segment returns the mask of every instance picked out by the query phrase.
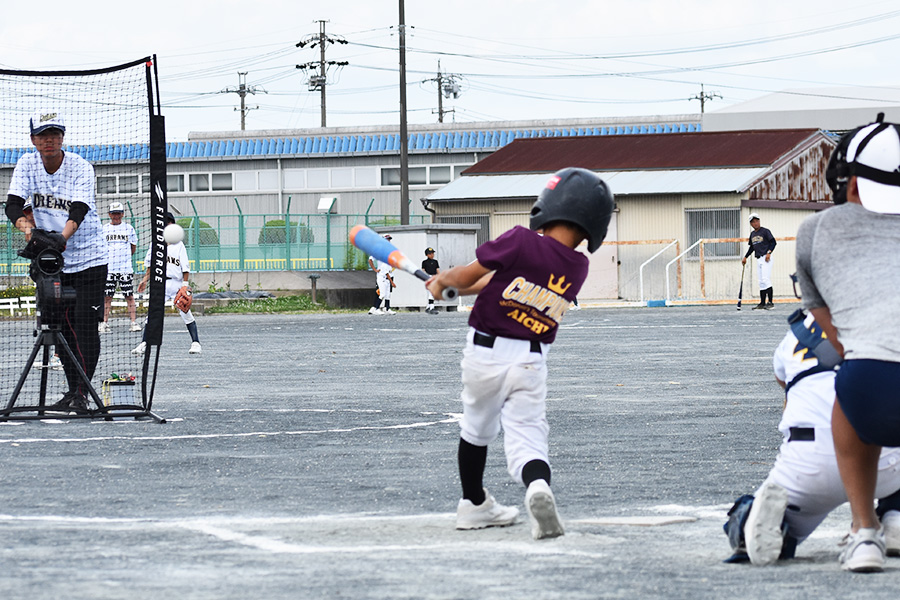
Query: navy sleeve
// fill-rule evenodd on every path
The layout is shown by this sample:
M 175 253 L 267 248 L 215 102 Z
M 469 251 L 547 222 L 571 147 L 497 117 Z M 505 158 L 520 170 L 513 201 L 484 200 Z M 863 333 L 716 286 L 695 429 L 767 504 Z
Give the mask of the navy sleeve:
M 24 216 L 23 208 L 25 204 L 25 200 L 17 195 L 9 194 L 5 207 L 5 214 L 14 225 L 18 219 Z

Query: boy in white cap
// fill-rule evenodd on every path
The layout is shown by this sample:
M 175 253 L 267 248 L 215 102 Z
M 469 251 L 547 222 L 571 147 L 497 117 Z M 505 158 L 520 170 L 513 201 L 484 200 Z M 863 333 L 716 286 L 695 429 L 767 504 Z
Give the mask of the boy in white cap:
M 897 258 L 900 254 L 900 125 L 882 122 L 883 113 L 877 121 L 846 134 L 834 151 L 825 175 L 838 205 L 806 218 L 798 230 L 796 247 L 798 275 L 803 303 L 844 358 L 835 378 L 836 401 L 832 412 L 832 431 L 838 466 L 851 508 L 852 520 L 850 537 L 839 559 L 843 569 L 858 572 L 883 571 L 885 551 L 884 534 L 873 505 L 881 447 L 900 447 L 900 313 L 892 302 L 900 286 Z
M 110 205 L 108 213 L 111 221 L 103 225 L 103 234 L 109 247 L 109 256 L 108 271 L 105 292 L 105 303 L 104 320 L 99 326 L 99 332 L 104 333 L 111 331 L 108 322 L 112 301 L 116 291 L 120 290 L 125 298 L 128 312 L 131 322 L 130 331 L 140 331 L 141 327 L 136 321 L 136 310 L 133 292 L 133 275 L 132 256 L 136 252 L 137 244 L 137 235 L 132 225 L 123 222 L 124 210 L 123 203 L 113 201 Z

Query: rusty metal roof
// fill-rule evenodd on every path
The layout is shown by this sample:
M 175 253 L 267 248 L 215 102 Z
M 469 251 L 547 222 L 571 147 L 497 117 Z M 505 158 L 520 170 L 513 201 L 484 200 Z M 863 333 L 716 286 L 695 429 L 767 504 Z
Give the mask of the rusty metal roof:
M 784 130 L 760 130 L 666 134 L 516 139 L 464 171 L 464 175 L 512 173 L 527 173 L 554 172 L 565 167 L 580 167 L 596 171 L 612 171 L 700 168 L 753 167 L 770 166 L 780 158 L 822 134 L 817 129 L 788 129 Z

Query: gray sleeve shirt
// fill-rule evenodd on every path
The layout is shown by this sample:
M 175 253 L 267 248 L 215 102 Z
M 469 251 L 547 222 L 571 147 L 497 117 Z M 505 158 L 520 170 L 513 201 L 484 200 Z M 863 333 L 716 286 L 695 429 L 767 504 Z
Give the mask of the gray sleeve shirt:
M 856 204 L 847 203 L 827 209 L 804 220 L 797 233 L 796 250 L 797 276 L 801 287 L 804 308 L 828 307 L 847 359 L 870 359 L 900 362 L 900 260 L 900 216 L 874 213 Z

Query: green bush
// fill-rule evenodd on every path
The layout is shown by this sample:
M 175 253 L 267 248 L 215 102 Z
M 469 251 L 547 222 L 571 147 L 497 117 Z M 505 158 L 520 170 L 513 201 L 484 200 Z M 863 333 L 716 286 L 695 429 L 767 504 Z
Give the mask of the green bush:
M 35 296 L 35 289 L 33 286 L 23 285 L 18 286 L 12 286 L 0 291 L 0 298 L 14 298 L 24 296 Z
M 201 246 L 215 246 L 219 245 L 218 233 L 207 223 L 201 220 L 199 222 L 199 241 Z M 182 218 L 177 220 L 177 224 L 181 226 L 185 231 L 184 245 L 188 246 L 192 246 L 192 236 L 194 233 L 194 218 Z
M 281 245 L 285 244 L 285 221 L 282 219 L 274 219 L 266 222 L 264 226 L 260 229 L 258 240 L 258 245 Z M 297 242 L 298 230 L 300 242 L 306 244 L 314 242 L 314 235 L 311 229 L 305 224 L 299 224 L 295 221 L 291 221 L 289 229 L 290 233 L 290 243 L 293 244 Z

